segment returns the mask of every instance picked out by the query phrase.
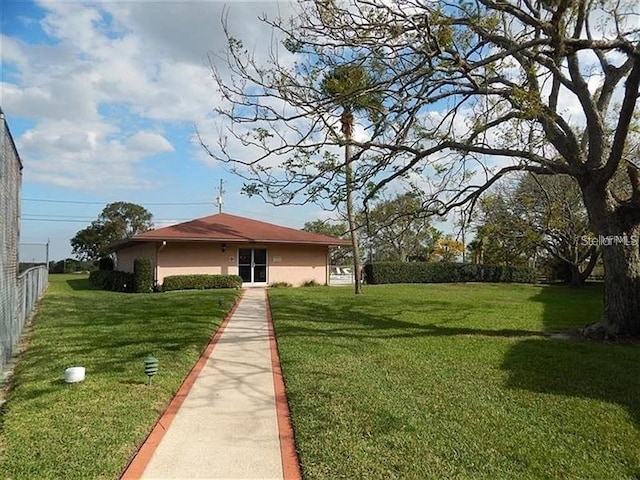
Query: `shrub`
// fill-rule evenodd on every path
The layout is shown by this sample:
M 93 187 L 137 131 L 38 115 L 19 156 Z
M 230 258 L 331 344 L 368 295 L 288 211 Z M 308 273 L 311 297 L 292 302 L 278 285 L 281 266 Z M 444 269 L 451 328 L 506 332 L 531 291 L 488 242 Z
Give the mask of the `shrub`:
M 111 284 L 109 290 L 117 292 L 123 292 L 130 293 L 134 291 L 134 275 L 131 273 L 119 271 L 113 271 L 112 274 Z
M 220 275 L 198 274 L 192 275 L 178 275 L 168 276 L 164 278 L 163 287 L 163 291 L 183 290 L 194 289 L 207 289 L 230 288 L 241 288 L 242 284 L 242 278 L 237 275 Z
M 292 287 L 292 284 L 291 284 L 287 282 L 276 282 L 269 285 L 270 288 L 283 288 Z
M 137 293 L 151 293 L 153 289 L 153 271 L 151 259 L 147 258 L 138 258 L 134 260 L 134 280 L 133 291 Z
M 304 282 L 303 282 L 302 286 L 305 287 L 313 287 L 321 285 L 315 280 L 308 280 Z
M 92 284 L 105 290 L 120 292 L 132 292 L 134 287 L 134 275 L 127 272 L 98 270 L 90 273 L 89 280 Z
M 97 287 L 104 288 L 106 281 L 107 277 L 110 275 L 110 271 L 100 270 L 95 270 L 90 272 L 89 279 L 90 283 Z
M 432 262 L 425 263 L 421 262 L 410 263 L 402 262 L 381 262 L 365 265 L 366 282 L 370 284 L 401 283 L 444 283 L 467 282 L 495 282 L 535 283 L 537 274 L 535 269 L 527 267 L 511 267 L 503 266 Z

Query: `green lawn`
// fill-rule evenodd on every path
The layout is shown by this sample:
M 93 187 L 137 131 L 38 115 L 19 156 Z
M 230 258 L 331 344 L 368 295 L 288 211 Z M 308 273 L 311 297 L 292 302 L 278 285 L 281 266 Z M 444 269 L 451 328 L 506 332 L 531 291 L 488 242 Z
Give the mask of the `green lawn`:
M 350 288 L 272 289 L 269 294 L 294 427 L 305 479 L 590 479 L 640 479 L 640 348 L 636 345 L 621 346 L 550 338 L 546 333 L 580 327 L 599 318 L 602 293 L 599 286 L 578 290 L 554 286 L 490 285 L 369 285 L 362 296 L 354 296 Z
M 28 349 L 17 365 L 14 387 L 0 417 L 0 479 L 70 479 L 117 478 L 138 446 L 144 439 L 196 361 L 223 318 L 234 302 L 238 292 L 229 290 L 178 292 L 141 295 L 115 293 L 93 289 L 85 278 L 74 275 L 50 275 L 50 286 L 38 311 Z M 159 359 L 160 370 L 151 388 L 147 387 L 143 361 L 149 353 Z M 79 384 L 64 384 L 64 369 L 75 365 L 86 366 L 86 381 Z

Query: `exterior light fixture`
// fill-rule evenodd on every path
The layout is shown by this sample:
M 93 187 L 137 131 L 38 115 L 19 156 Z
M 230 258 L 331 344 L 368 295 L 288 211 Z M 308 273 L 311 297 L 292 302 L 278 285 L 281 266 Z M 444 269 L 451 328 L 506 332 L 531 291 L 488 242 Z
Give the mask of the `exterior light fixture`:
M 225 252 L 227 247 L 226 243 L 222 243 L 221 246 L 221 251 L 224 253 Z
M 145 374 L 149 377 L 148 384 L 151 386 L 152 378 L 158 371 L 158 361 L 154 356 L 148 355 L 144 360 Z

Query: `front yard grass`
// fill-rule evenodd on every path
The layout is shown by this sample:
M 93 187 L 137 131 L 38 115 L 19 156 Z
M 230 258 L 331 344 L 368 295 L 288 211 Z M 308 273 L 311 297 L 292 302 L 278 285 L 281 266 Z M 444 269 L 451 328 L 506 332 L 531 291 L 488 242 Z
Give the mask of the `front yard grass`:
M 640 479 L 640 348 L 636 345 L 615 345 L 552 338 L 547 333 L 581 327 L 598 319 L 601 309 L 602 287 L 592 286 L 579 290 L 556 286 L 455 284 L 451 285 L 403 285 L 366 287 L 364 295 L 355 296 L 350 288 L 279 289 L 268 291 L 298 448 L 305 479 Z
M 18 363 L 14 377 L 14 385 L 0 416 L 0 477 L 14 479 L 70 479 L 117 478 L 136 449 L 145 438 L 212 336 L 238 295 L 236 290 L 172 292 L 161 294 L 124 294 L 96 290 L 85 278 L 74 275 L 50 275 L 50 286 L 38 310 L 28 348 Z M 64 369 L 71 366 L 85 366 L 86 381 L 76 384 L 64 384 Z M 159 360 L 159 371 L 149 388 L 144 371 L 144 359 L 150 353 Z

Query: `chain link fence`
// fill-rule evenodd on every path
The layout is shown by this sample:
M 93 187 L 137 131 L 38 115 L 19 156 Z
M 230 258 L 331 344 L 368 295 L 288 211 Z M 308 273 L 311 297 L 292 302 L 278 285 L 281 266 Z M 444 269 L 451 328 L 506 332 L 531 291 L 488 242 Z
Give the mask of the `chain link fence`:
M 8 361 L 11 359 L 25 324 L 47 284 L 47 267 L 43 266 L 30 269 L 19 276 L 18 252 L 22 171 L 22 164 L 1 108 L 0 109 L 0 382 Z
M 48 283 L 48 270 L 46 266 L 42 265 L 30 268 L 18 276 L 16 285 L 14 301 L 10 303 L 10 311 L 4 312 L 0 326 L 0 373 L 3 372 L 14 354 L 14 350 L 19 343 L 22 334 L 25 326 L 34 310 Z

